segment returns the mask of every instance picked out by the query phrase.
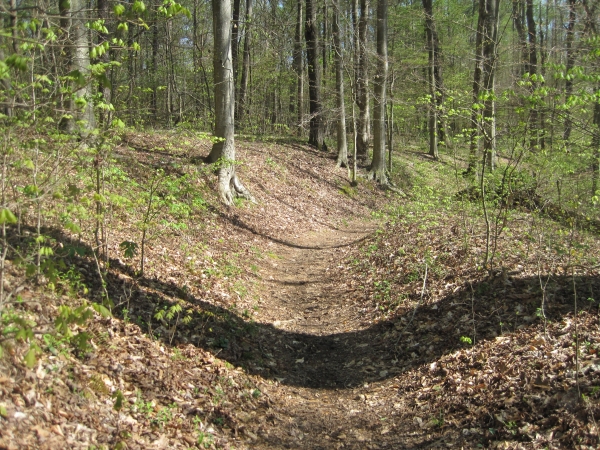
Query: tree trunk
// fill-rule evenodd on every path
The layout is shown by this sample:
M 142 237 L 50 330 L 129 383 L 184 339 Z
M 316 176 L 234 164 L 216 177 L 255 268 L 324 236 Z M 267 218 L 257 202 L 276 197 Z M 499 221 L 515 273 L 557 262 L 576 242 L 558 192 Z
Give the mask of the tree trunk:
M 482 126 L 484 154 L 484 162 L 490 171 L 494 170 L 496 157 L 495 103 L 494 99 L 495 83 L 495 75 L 497 59 L 497 35 L 499 15 L 499 6 L 500 0 L 482 0 L 486 5 L 485 18 L 485 26 L 486 34 L 483 46 L 483 70 L 484 104 Z
M 368 77 L 367 38 L 368 28 L 369 0 L 360 0 L 360 13 L 358 25 L 358 62 L 355 82 L 357 89 L 357 105 L 359 109 L 358 119 L 357 142 L 357 158 L 364 162 L 368 158 L 369 138 L 369 110 Z
M 437 92 L 435 71 L 436 73 L 435 37 L 434 30 L 433 13 L 432 0 L 423 0 L 423 5 L 425 16 L 427 46 L 428 52 L 428 79 L 430 99 L 429 106 L 429 155 L 437 160 L 439 158 L 438 145 L 438 138 L 439 132 L 438 127 Z
M 528 68 L 530 80 L 530 95 L 532 96 L 538 85 L 537 76 L 537 31 L 534 17 L 533 0 L 526 0 L 526 13 L 528 36 Z M 528 122 L 530 135 L 530 150 L 535 150 L 539 148 L 539 143 L 538 108 L 538 104 L 530 104 L 529 118 Z
M 306 0 L 306 10 L 305 37 L 307 49 L 308 71 L 309 83 L 310 115 L 309 144 L 320 150 L 327 150 L 324 140 L 324 132 L 323 115 L 321 99 L 321 65 L 318 60 L 319 50 L 316 7 L 313 0 Z
M 98 91 L 101 93 L 103 102 L 107 105 L 111 103 L 111 89 L 110 84 L 105 81 L 101 81 L 98 87 Z M 98 0 L 97 5 L 100 18 L 108 22 L 110 13 L 109 10 L 108 0 Z M 106 127 L 111 122 L 112 116 L 110 108 L 102 108 L 99 113 L 99 119 L 102 126 Z M 108 65 L 110 60 L 109 56 L 109 52 L 105 52 L 100 58 L 101 62 Z M 108 40 L 108 35 L 102 34 L 100 34 L 98 45 Z
M 385 122 L 386 89 L 388 69 L 387 36 L 387 0 L 378 0 L 377 9 L 376 41 L 377 51 L 377 70 L 374 81 L 374 121 L 373 125 L 374 135 L 373 158 L 370 174 L 382 185 L 387 185 L 387 179 L 385 171 L 386 141 Z
M 234 196 L 241 196 L 252 200 L 250 194 L 238 179 L 235 170 L 234 116 L 234 89 L 231 46 L 231 21 L 232 17 L 231 4 L 229 0 L 213 0 L 213 26 L 214 44 L 213 59 L 215 114 L 215 137 L 222 139 L 214 144 L 206 160 L 209 164 L 219 161 L 218 170 L 218 190 L 221 200 L 228 205 L 232 205 Z
M 235 89 L 235 93 L 239 92 L 238 85 L 238 64 L 239 42 L 239 26 L 240 4 L 240 0 L 234 0 L 233 3 L 232 31 L 232 55 L 233 77 Z
M 337 149 L 338 153 L 337 162 L 337 167 L 348 167 L 347 139 L 346 134 L 346 122 L 344 96 L 344 90 L 342 60 L 342 53 L 339 18 L 340 13 L 339 9 L 340 7 L 339 0 L 334 0 L 333 11 L 333 30 L 334 52 L 336 79 L 337 109 L 338 109 L 337 126 Z
M 63 4 L 64 10 L 70 17 L 69 43 L 67 45 L 71 44 L 70 59 L 70 70 L 80 74 L 79 80 L 74 83 L 73 88 L 74 101 L 69 104 L 72 114 L 72 118 L 66 120 L 65 128 L 67 132 L 74 132 L 78 133 L 83 137 L 87 137 L 96 126 L 94 111 L 92 100 L 92 86 L 88 79 L 90 74 L 89 39 L 89 32 L 85 25 L 87 21 L 85 10 L 87 6 L 86 2 L 82 0 L 70 0 L 70 9 L 68 4 Z
M 303 125 L 304 107 L 303 103 L 304 91 L 303 63 L 302 46 L 302 0 L 297 0 L 297 15 L 295 29 L 295 35 L 293 59 L 293 66 L 296 74 L 297 88 L 296 98 L 297 116 L 297 121 L 298 125 L 297 130 L 298 134 L 302 135 Z
M 473 108 L 471 114 L 470 148 L 469 155 L 468 167 L 465 173 L 469 175 L 475 174 L 477 167 L 477 162 L 480 146 L 481 116 L 480 108 L 474 106 L 479 104 L 480 100 L 479 98 L 480 94 L 483 68 L 483 43 L 485 30 L 486 10 L 485 5 L 487 0 L 480 0 L 479 5 L 479 12 L 476 36 L 475 55 L 475 66 L 473 80 Z
M 568 0 L 569 10 L 569 16 L 566 37 L 566 70 L 565 93 L 565 104 L 568 104 L 573 91 L 573 79 L 571 75 L 575 62 L 575 58 L 573 46 L 574 38 L 574 31 L 576 19 L 576 12 L 575 8 L 576 4 L 576 0 Z M 572 130 L 572 118 L 569 110 L 567 108 L 565 118 L 563 136 L 564 141 L 568 144 Z
M 248 87 L 250 67 L 250 49 L 251 31 L 252 9 L 253 5 L 252 0 L 246 0 L 246 7 L 244 28 L 245 32 L 243 56 L 242 69 L 242 73 L 240 85 L 240 96 L 238 103 L 237 116 L 239 121 L 241 122 L 246 111 L 246 99 Z
M 513 0 L 513 8 L 512 12 L 513 24 L 517 33 L 520 63 L 518 65 L 518 78 L 521 79 L 525 73 L 528 73 L 529 57 L 527 45 L 527 40 L 524 27 L 524 5 L 523 0 Z

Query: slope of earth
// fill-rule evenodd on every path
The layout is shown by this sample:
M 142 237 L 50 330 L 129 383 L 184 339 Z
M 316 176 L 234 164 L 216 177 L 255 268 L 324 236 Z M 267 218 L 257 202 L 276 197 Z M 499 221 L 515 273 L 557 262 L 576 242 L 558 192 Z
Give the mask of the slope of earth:
M 348 187 L 346 169 L 336 169 L 333 157 L 293 142 L 238 142 L 240 176 L 258 203 L 239 202 L 235 208 L 223 208 L 216 199 L 213 169 L 194 162 L 209 151 L 209 143 L 181 132 L 157 134 L 130 133 L 113 152 L 114 165 L 105 177 L 112 202 L 105 215 L 100 242 L 95 241 L 96 216 L 79 217 L 80 234 L 65 232 L 58 220 L 66 211 L 55 205 L 56 219 L 49 213 L 45 225 L 56 263 L 65 263 L 56 282 L 29 275 L 17 257 L 7 259 L 3 287 L 17 298 L 2 314 L 3 326 L 14 316 L 36 324 L 28 340 L 40 343 L 35 358 L 26 358 L 29 346 L 3 331 L 4 358 L 0 359 L 0 448 L 44 448 L 310 448 L 594 448 L 598 446 L 600 339 L 598 323 L 598 267 L 591 257 L 600 251 L 597 236 L 567 231 L 526 211 L 517 211 L 494 248 L 495 262 L 490 274 L 481 268 L 485 239 L 476 207 L 451 197 L 464 186 L 448 189 L 448 164 L 434 164 L 410 152 L 401 156 L 403 188 L 412 185 L 411 200 L 401 200 L 362 181 L 357 188 Z M 113 318 L 94 317 L 91 324 L 70 323 L 71 332 L 88 331 L 90 348 L 80 349 L 70 334 L 54 332 L 53 322 L 71 305 L 105 301 L 111 298 Z M 75 163 L 61 191 L 74 202 L 89 194 L 89 182 L 77 172 Z M 26 226 L 35 220 L 35 210 L 24 209 L 22 229 L 8 228 L 11 248 L 23 248 L 36 232 Z M 573 297 L 581 300 L 575 314 Z M 106 251 L 93 253 L 94 244 Z

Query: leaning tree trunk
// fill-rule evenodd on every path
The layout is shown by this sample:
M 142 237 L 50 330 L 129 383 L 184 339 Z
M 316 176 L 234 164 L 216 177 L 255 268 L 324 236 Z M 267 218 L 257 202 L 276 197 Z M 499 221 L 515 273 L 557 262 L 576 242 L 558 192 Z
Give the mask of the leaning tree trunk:
M 306 50 L 308 63 L 309 95 L 310 124 L 309 129 L 309 144 L 320 150 L 327 150 L 324 140 L 323 111 L 321 97 L 321 65 L 319 62 L 319 50 L 316 7 L 313 0 L 306 0 L 306 17 L 305 28 Z
M 377 69 L 374 81 L 374 122 L 373 126 L 374 134 L 373 160 L 371 166 L 371 174 L 381 185 L 387 185 L 387 179 L 385 171 L 385 150 L 386 146 L 385 119 L 385 107 L 388 66 L 387 41 L 387 0 L 378 0 L 377 13 L 376 39 L 377 43 Z
M 338 110 L 337 125 L 337 148 L 338 152 L 337 163 L 337 167 L 348 167 L 347 139 L 346 136 L 346 122 L 344 96 L 344 88 L 342 66 L 342 53 L 340 34 L 339 17 L 340 13 L 339 10 L 340 4 L 339 0 L 334 0 L 333 10 L 333 27 L 334 53 L 335 62 L 336 82 L 337 106 Z
M 209 163 L 221 162 L 218 166 L 218 192 L 221 199 L 226 205 L 232 205 L 234 196 L 240 196 L 245 198 L 252 199 L 250 194 L 238 179 L 235 170 L 234 117 L 234 89 L 231 42 L 231 26 L 232 14 L 230 0 L 213 0 L 213 23 L 214 45 L 213 60 L 215 111 L 215 136 L 221 140 L 215 143 L 206 160 Z

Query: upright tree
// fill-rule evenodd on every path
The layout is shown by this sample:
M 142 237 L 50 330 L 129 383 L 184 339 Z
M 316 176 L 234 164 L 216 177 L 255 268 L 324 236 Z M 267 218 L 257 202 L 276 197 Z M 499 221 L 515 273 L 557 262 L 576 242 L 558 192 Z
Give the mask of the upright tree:
M 357 123 L 357 158 L 363 161 L 367 160 L 370 141 L 370 129 L 369 124 L 370 116 L 369 112 L 368 63 L 368 50 L 367 52 L 368 37 L 369 0 L 360 0 L 360 4 L 358 20 L 358 30 L 354 29 L 358 37 L 356 42 L 357 46 L 356 53 L 357 58 L 356 77 L 355 83 L 356 87 L 356 101 L 359 111 Z
M 437 96 L 438 90 L 436 86 L 436 76 L 437 64 L 436 47 L 437 34 L 434 23 L 433 14 L 433 7 L 432 0 L 422 0 L 425 16 L 426 46 L 428 50 L 428 76 L 429 94 L 430 98 L 429 103 L 429 118 L 428 122 L 429 138 L 429 153 L 434 159 L 438 159 L 439 155 L 438 150 L 439 123 L 438 119 Z
M 302 27 L 303 23 L 302 16 L 302 0 L 297 0 L 296 5 L 297 12 L 296 17 L 294 42 L 293 57 L 293 66 L 296 76 L 296 107 L 298 127 L 298 134 L 302 134 L 304 111 L 304 73 L 302 35 Z
M 306 0 L 306 14 L 305 31 L 306 49 L 308 65 L 309 91 L 309 107 L 310 115 L 309 144 L 320 150 L 327 150 L 324 139 L 323 107 L 321 97 L 321 81 L 322 76 L 321 65 L 319 61 L 319 46 L 317 20 L 317 9 L 315 4 L 315 0 Z
M 336 79 L 337 120 L 337 148 L 338 154 L 337 161 L 337 165 L 341 167 L 348 167 L 348 157 L 346 131 L 346 121 L 344 95 L 343 68 L 342 50 L 340 34 L 340 4 L 339 0 L 334 0 L 333 11 L 333 36 Z
M 378 0 L 377 7 L 376 41 L 377 53 L 377 67 L 374 80 L 374 98 L 373 129 L 374 133 L 373 158 L 371 166 L 371 175 L 383 185 L 387 185 L 387 179 L 385 171 L 386 140 L 385 121 L 386 90 L 388 70 L 387 35 L 387 0 Z
M 250 73 L 250 50 L 252 33 L 251 32 L 251 25 L 253 6 L 253 0 L 246 0 L 246 5 L 244 25 L 244 46 L 243 50 L 242 73 L 240 84 L 239 93 L 238 111 L 237 116 L 239 121 L 241 121 L 245 113 L 248 88 Z
M 213 0 L 213 30 L 214 40 L 213 63 L 215 111 L 215 137 L 220 140 L 215 142 L 210 153 L 206 159 L 209 164 L 219 162 L 218 169 L 218 189 L 221 200 L 228 205 L 232 205 L 234 196 L 240 196 L 245 198 L 252 199 L 251 195 L 238 179 L 235 169 L 234 116 L 234 90 L 231 41 L 232 28 L 231 27 L 232 13 L 230 0 Z

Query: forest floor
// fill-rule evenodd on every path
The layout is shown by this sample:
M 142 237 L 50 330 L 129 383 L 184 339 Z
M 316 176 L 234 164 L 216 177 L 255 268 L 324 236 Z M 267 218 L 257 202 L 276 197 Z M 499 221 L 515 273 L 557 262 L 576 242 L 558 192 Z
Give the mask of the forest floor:
M 333 155 L 320 153 L 293 141 L 238 141 L 241 177 L 258 201 L 225 208 L 216 201 L 214 174 L 199 170 L 190 157 L 208 153 L 209 143 L 170 134 L 129 134 L 114 153 L 128 179 L 148 182 L 148 170 L 159 168 L 175 179 L 186 178 L 203 197 L 202 207 L 187 217 L 155 222 L 156 234 L 147 242 L 145 272 L 139 273 L 139 256 L 124 258 L 118 243 L 138 239 L 143 208 L 108 217 L 110 265 L 104 272 L 107 291 L 114 303 L 112 318 L 96 317 L 89 327 L 92 349 L 77 352 L 70 341 L 39 332 L 42 351 L 31 369 L 22 360 L 27 348 L 24 342 L 4 340 L 5 355 L 0 361 L 0 449 L 118 448 L 123 449 L 220 448 L 240 449 L 439 448 L 599 448 L 598 421 L 600 417 L 600 333 L 598 299 L 600 280 L 594 257 L 600 253 L 597 234 L 571 230 L 522 208 L 512 211 L 506 231 L 496 241 L 496 268 L 489 273 L 480 267 L 486 241 L 481 217 L 471 203 L 454 195 L 465 186 L 448 187 L 454 171 L 450 159 L 436 163 L 414 151 L 400 154 L 396 181 L 411 195 L 407 200 L 382 190 L 365 180 L 350 188 L 345 169 L 336 169 Z M 14 260 L 8 259 L 4 288 L 20 295 L 14 311 L 41 325 L 53 323 L 60 305 L 99 300 L 102 288 L 90 255 L 64 257 L 76 274 L 76 288 L 48 289 L 42 280 L 32 281 Z M 71 245 L 73 238 L 49 228 L 59 245 Z

